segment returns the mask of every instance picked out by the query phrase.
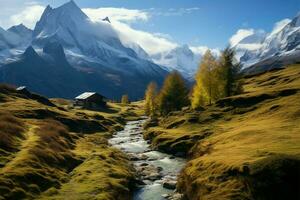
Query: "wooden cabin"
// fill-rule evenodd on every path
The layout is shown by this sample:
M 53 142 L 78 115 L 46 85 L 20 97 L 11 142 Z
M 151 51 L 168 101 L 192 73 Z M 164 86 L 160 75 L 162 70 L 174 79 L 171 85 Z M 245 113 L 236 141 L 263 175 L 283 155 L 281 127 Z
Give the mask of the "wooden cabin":
M 79 95 L 80 96 L 75 97 L 74 104 L 74 106 L 77 106 L 86 109 L 98 109 L 105 108 L 106 106 L 107 99 L 103 96 L 95 92 L 85 92 Z

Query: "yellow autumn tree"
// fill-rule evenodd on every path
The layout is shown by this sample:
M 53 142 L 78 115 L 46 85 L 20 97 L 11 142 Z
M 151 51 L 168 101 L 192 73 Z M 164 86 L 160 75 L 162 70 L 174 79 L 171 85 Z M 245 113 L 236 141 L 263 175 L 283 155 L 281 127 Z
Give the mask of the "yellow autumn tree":
M 151 82 L 147 87 L 147 88 L 145 92 L 145 111 L 146 115 L 152 116 L 156 114 L 155 113 L 157 109 L 156 99 L 157 93 L 157 84 L 155 82 Z
M 196 74 L 195 79 L 196 82 L 193 89 L 192 97 L 191 101 L 192 103 L 192 107 L 195 108 L 202 106 L 206 104 L 210 104 L 215 101 L 218 97 L 219 95 L 217 75 L 217 70 L 218 64 L 216 60 L 212 54 L 210 50 L 207 50 L 203 57 L 198 70 Z

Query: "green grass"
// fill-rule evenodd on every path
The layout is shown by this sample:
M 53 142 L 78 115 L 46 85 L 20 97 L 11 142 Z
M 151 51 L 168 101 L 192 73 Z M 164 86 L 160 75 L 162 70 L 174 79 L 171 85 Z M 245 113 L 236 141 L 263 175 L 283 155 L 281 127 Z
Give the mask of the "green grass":
M 300 175 L 299 171 L 300 149 L 300 66 L 294 65 L 282 70 L 268 72 L 257 76 L 245 78 L 245 94 L 222 99 L 214 105 L 206 107 L 203 111 L 193 111 L 176 113 L 160 120 L 159 126 L 150 128 L 145 134 L 145 138 L 151 138 L 153 147 L 173 153 L 181 151 L 192 158 L 182 172 L 179 180 L 178 189 L 186 193 L 189 199 L 288 199 L 298 198 L 299 194 L 295 188 L 300 186 Z

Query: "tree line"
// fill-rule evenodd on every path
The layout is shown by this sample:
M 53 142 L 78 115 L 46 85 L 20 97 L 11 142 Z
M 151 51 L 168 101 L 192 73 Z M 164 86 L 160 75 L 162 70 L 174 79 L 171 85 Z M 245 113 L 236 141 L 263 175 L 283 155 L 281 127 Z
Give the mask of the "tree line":
M 190 106 L 194 109 L 197 109 L 206 105 L 210 105 L 218 100 L 218 99 L 238 94 L 243 91 L 242 82 L 240 79 L 240 64 L 234 59 L 235 55 L 235 51 L 231 48 L 228 47 L 222 51 L 219 58 L 214 57 L 210 50 L 207 50 L 202 59 L 195 77 L 195 83 L 191 91 L 190 91 L 180 73 L 176 71 L 171 72 L 166 78 L 160 90 L 159 91 L 156 82 L 151 82 L 148 86 L 145 92 L 145 111 L 148 116 L 158 115 L 167 115 L 169 112 L 181 110 L 184 106 Z

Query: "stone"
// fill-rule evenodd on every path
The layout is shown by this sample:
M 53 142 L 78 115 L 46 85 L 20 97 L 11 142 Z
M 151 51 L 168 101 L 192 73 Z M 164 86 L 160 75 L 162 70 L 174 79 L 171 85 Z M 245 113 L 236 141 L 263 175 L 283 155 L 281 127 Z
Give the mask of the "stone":
M 183 152 L 178 152 L 174 155 L 177 157 L 184 157 L 185 155 L 185 153 Z
M 148 166 L 150 164 L 146 163 L 141 163 L 140 166 Z
M 184 195 L 179 193 L 174 193 L 173 196 L 172 194 L 170 198 L 169 196 L 169 200 L 183 200 L 184 198 L 183 199 Z
M 172 196 L 169 194 L 162 194 L 161 196 L 166 199 L 168 199 Z
M 158 180 L 163 177 L 162 176 L 162 175 L 158 173 L 152 173 L 150 174 L 144 178 L 152 181 Z
M 161 167 L 157 167 L 157 171 L 161 172 L 162 170 L 163 172 L 163 168 Z
M 147 184 L 142 180 L 138 179 L 135 180 L 135 185 L 139 187 L 139 186 L 143 186 Z
M 164 182 L 163 185 L 164 188 L 174 190 L 172 189 L 176 189 L 176 184 L 177 182 L 173 180 L 168 180 Z

